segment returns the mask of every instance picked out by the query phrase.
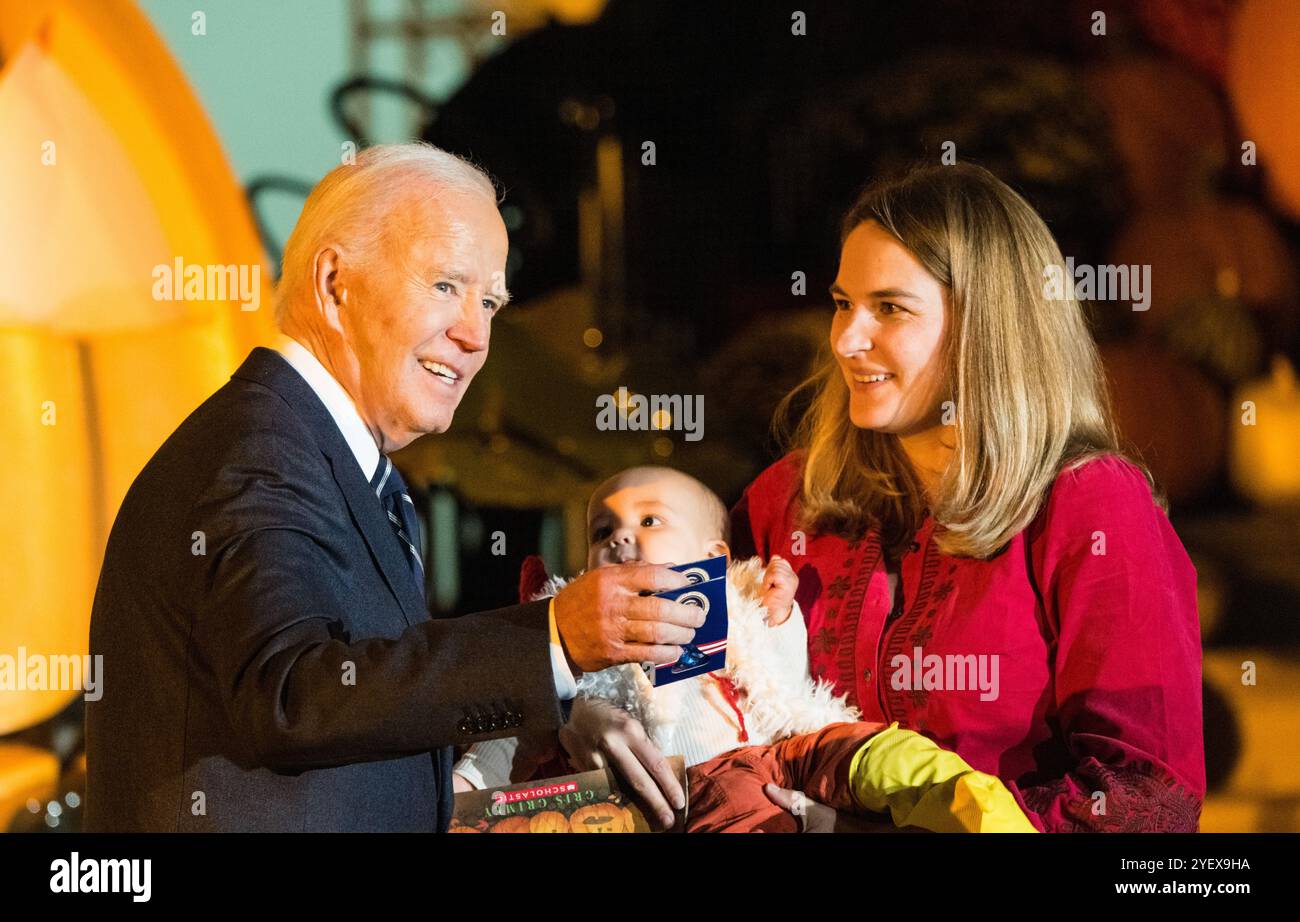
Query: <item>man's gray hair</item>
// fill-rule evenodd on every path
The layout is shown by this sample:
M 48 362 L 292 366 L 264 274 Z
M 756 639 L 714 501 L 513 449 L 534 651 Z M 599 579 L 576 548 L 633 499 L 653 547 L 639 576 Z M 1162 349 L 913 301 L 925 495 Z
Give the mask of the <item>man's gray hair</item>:
M 352 255 L 369 253 L 381 240 L 391 209 L 409 192 L 411 179 L 464 193 L 482 193 L 497 203 L 501 200 L 492 178 L 469 161 L 425 142 L 369 146 L 356 155 L 354 162 L 335 167 L 317 184 L 308 197 L 283 252 L 281 277 L 276 290 L 275 320 L 282 328 L 287 307 L 295 298 L 307 296 L 311 289 L 314 258 L 321 247 L 333 242 L 346 247 Z

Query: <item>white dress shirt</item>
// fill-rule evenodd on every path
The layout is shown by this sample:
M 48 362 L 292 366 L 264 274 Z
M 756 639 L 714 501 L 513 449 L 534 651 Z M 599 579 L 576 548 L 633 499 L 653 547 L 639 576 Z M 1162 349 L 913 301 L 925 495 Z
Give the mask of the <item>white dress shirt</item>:
M 350 448 L 367 482 L 372 480 L 379 466 L 381 454 L 373 436 L 363 421 L 353 401 L 341 385 L 309 350 L 291 337 L 282 334 L 277 337 L 275 348 L 303 379 L 322 402 Z M 554 680 L 558 696 L 562 699 L 572 699 L 576 694 L 576 682 L 568 666 L 560 641 L 554 613 L 554 599 L 552 599 L 548 615 Z

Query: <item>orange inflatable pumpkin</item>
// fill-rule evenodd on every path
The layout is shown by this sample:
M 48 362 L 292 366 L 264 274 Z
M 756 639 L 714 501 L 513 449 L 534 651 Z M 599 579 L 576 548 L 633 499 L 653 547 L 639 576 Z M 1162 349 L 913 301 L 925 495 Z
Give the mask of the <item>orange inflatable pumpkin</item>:
M 1110 384 L 1113 407 L 1121 434 L 1139 453 L 1170 500 L 1176 502 L 1192 498 L 1205 488 L 1221 468 L 1225 451 L 1225 401 L 1215 387 L 1195 368 L 1181 362 L 1153 344 L 1139 342 L 1103 345 L 1101 353 Z
M 1215 173 L 1223 167 L 1226 159 L 1227 118 L 1219 95 L 1203 77 L 1177 63 L 1162 59 L 1122 58 L 1089 70 L 1084 82 L 1107 115 L 1111 137 L 1124 169 L 1130 195 L 1140 206 L 1169 206 L 1208 186 Z
M 1115 241 L 1109 261 L 1118 265 L 1150 265 L 1150 309 L 1135 313 L 1139 324 L 1149 332 L 1166 322 L 1182 303 L 1216 297 L 1237 300 L 1253 309 L 1278 312 L 1293 305 L 1298 288 L 1292 253 L 1268 215 L 1250 203 L 1227 199 L 1207 199 L 1176 210 L 1150 210 L 1137 213 Z
M 0 650 L 78 655 L 87 652 L 89 615 L 105 541 L 120 502 L 139 470 L 180 422 L 226 380 L 252 346 L 272 341 L 270 272 L 262 272 L 255 311 L 224 300 L 160 301 L 154 297 L 152 268 L 179 258 L 192 265 L 261 266 L 264 257 L 244 195 L 197 97 L 146 15 L 130 0 L 30 0 L 0 4 L 0 119 L 6 143 L 0 147 L 0 415 L 0 443 L 7 451 L 0 483 L 0 558 L 5 561 Z M 61 712 L 79 693 L 76 689 L 28 690 L 0 693 L 0 736 L 22 730 Z
M 1229 420 L 1232 436 L 1230 469 L 1233 485 L 1243 495 L 1263 505 L 1300 500 L 1300 414 L 1300 388 L 1295 371 L 1285 357 L 1279 355 L 1274 358 L 1271 376 L 1245 384 L 1236 393 Z
M 1300 105 L 1300 4 L 1292 0 L 1246 0 L 1233 22 L 1228 62 L 1228 86 L 1241 126 L 1242 139 L 1255 142 L 1259 167 L 1264 169 L 1274 201 L 1294 218 L 1300 219 Z

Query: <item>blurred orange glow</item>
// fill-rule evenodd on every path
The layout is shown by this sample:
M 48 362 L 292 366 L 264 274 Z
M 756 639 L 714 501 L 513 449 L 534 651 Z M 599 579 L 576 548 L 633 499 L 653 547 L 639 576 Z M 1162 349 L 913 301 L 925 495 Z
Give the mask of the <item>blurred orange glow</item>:
M 269 274 L 262 269 L 259 308 L 245 312 L 236 300 L 159 301 L 152 298 L 153 267 L 181 258 L 188 264 L 261 266 L 263 256 L 239 185 L 231 172 L 215 135 L 182 74 L 144 16 L 127 0 L 87 3 L 35 0 L 0 11 L 0 119 L 8 142 L 0 152 L 0 271 L 0 438 L 10 455 L 0 482 L 0 556 L 4 561 L 5 605 L 0 611 L 0 654 L 85 654 L 92 595 L 109 524 L 133 478 L 171 430 L 226 378 L 252 346 L 270 341 L 273 330 Z M 37 723 L 62 710 L 77 691 L 8 691 L 0 697 L 0 735 Z
M 1257 146 L 1259 164 L 1265 168 L 1276 203 L 1296 218 L 1300 217 L 1300 95 L 1300 5 L 1291 0 L 1247 0 L 1233 22 L 1228 81 L 1234 104 L 1242 125 L 1244 139 L 1254 141 Z

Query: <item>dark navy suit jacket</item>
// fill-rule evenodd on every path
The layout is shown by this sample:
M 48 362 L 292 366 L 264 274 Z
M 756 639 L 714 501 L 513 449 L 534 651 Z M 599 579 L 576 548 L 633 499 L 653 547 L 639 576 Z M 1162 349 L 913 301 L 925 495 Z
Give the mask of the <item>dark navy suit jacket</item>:
M 395 830 L 444 830 L 451 816 L 451 744 L 555 729 L 560 719 L 550 656 L 547 601 L 450 619 L 432 619 L 384 511 L 336 424 L 310 387 L 277 352 L 258 347 L 231 378 L 169 437 L 132 484 L 114 522 L 94 602 L 89 649 L 103 656 L 103 697 L 87 704 L 87 829 L 94 831 Z

